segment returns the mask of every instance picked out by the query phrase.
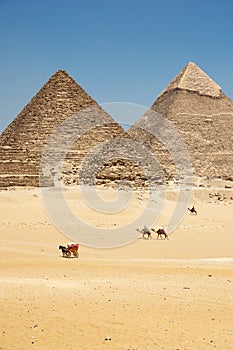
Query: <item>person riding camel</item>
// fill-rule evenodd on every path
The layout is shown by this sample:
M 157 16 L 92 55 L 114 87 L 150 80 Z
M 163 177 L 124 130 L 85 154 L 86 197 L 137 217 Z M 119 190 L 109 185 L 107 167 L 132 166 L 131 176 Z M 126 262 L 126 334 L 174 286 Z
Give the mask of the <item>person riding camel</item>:
M 143 234 L 147 234 L 149 238 L 151 235 L 151 230 L 145 225 L 144 224 L 143 233 Z
M 190 209 L 189 207 L 188 210 L 189 210 L 191 214 L 193 214 L 197 215 L 197 211 L 194 206 Z

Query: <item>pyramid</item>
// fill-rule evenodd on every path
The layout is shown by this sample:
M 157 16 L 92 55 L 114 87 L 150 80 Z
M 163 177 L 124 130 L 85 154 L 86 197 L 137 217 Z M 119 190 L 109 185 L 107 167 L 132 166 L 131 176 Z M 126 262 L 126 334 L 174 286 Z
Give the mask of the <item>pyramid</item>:
M 127 136 L 123 128 L 110 117 L 67 73 L 63 70 L 59 70 L 54 74 L 3 132 L 0 137 L 0 187 L 7 186 L 38 186 L 40 169 L 41 157 L 44 151 L 46 145 L 51 136 L 64 122 L 69 121 L 71 116 L 76 115 L 75 122 L 78 125 L 79 130 L 85 129 L 87 122 L 87 118 L 91 119 L 96 128 L 92 128 L 89 132 L 85 132 L 74 144 L 67 154 L 66 161 L 67 166 L 64 172 L 64 177 L 67 182 L 76 181 L 71 179 L 72 172 L 76 176 L 77 169 L 88 152 L 98 144 L 107 140 L 119 137 L 125 138 Z M 69 139 L 69 131 L 61 141 L 61 145 Z M 87 116 L 86 110 L 90 108 L 92 112 Z M 74 127 L 78 127 L 75 125 L 69 125 L 70 130 Z M 49 178 L 47 185 L 52 185 Z
M 201 95 L 203 95 L 215 97 L 219 97 L 221 94 L 221 87 L 216 83 L 202 70 L 193 62 L 189 62 L 184 68 L 172 81 L 162 92 L 160 96 L 169 90 L 173 90 L 177 89 L 191 91 L 198 93 Z
M 140 130 L 139 126 L 145 122 L 152 124 L 146 126 L 152 129 L 153 125 L 157 122 L 155 112 L 153 117 L 148 118 L 149 113 L 152 115 L 153 111 L 158 113 L 176 129 L 186 145 L 192 163 L 193 173 L 198 176 L 204 176 L 212 178 L 233 178 L 233 139 L 232 135 L 233 123 L 233 102 L 222 91 L 219 85 L 216 83 L 194 63 L 190 62 L 185 67 L 162 92 L 151 107 L 151 110 L 145 113 L 142 117 L 128 132 L 133 139 L 140 139 L 155 155 L 167 176 L 174 177 L 178 176 L 175 163 L 165 146 L 157 138 L 145 131 Z

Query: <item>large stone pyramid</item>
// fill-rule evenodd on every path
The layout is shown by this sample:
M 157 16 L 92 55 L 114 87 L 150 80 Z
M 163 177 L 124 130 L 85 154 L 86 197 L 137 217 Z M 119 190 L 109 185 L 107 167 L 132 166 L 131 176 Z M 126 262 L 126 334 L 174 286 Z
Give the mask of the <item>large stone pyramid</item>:
M 117 137 L 127 137 L 125 132 L 121 126 L 117 123 L 63 70 L 59 70 L 47 82 L 6 129 L 0 137 L 0 187 L 17 185 L 38 186 L 40 169 L 41 156 L 50 137 L 60 125 L 74 115 L 76 115 L 75 119 L 71 119 L 71 125 L 68 124 L 68 131 L 66 136 L 66 129 L 61 136 L 61 147 L 66 143 L 69 137 L 69 131 L 78 126 L 78 130 L 86 129 L 86 132 L 75 142 L 71 150 L 67 154 L 66 158 L 68 166 L 63 173 L 65 179 L 68 183 L 75 181 L 71 175 L 75 175 L 78 167 L 87 153 L 97 145 L 102 142 Z M 92 130 L 87 130 L 87 119 Z M 47 185 L 52 185 L 49 178 Z M 89 109 L 89 113 L 85 112 Z
M 216 83 L 194 63 L 190 62 L 161 93 L 148 112 L 129 130 L 129 134 L 132 138 L 141 140 L 156 156 L 167 176 L 177 176 L 176 166 L 174 161 L 165 146 L 152 135 L 145 131 L 140 130 L 140 125 L 149 120 L 150 125 L 147 125 L 148 130 L 156 121 L 156 112 L 153 117 L 153 110 L 163 116 L 179 133 L 187 146 L 189 155 L 191 159 L 193 168 L 193 173 L 198 176 L 233 178 L 233 101 L 222 93 L 220 86 Z M 166 130 L 164 130 L 164 135 L 166 134 Z

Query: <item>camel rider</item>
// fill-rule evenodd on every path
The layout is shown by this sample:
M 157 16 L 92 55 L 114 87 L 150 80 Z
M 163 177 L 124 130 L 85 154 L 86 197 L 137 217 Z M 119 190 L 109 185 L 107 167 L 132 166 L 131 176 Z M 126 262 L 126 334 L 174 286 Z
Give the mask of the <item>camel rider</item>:
M 143 230 L 144 234 L 148 234 L 151 235 L 151 230 L 145 225 L 144 224 L 144 229 Z

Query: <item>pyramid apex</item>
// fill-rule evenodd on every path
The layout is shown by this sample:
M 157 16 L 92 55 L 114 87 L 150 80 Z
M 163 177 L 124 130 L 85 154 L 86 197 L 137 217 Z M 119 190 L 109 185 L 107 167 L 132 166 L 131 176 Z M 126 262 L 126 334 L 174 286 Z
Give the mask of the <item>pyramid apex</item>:
M 162 92 L 160 96 L 169 90 L 173 90 L 177 89 L 182 90 L 186 90 L 199 93 L 201 95 L 205 95 L 213 97 L 219 97 L 221 94 L 221 87 L 215 82 L 200 68 L 195 63 L 190 61 L 180 72 L 172 81 Z
M 193 65 L 198 67 L 196 63 L 192 61 L 189 61 L 186 66 L 192 65 L 191 66 Z
M 64 76 L 68 77 L 72 78 L 71 77 L 67 72 L 66 70 L 60 69 L 56 71 L 51 77 L 60 77 Z

